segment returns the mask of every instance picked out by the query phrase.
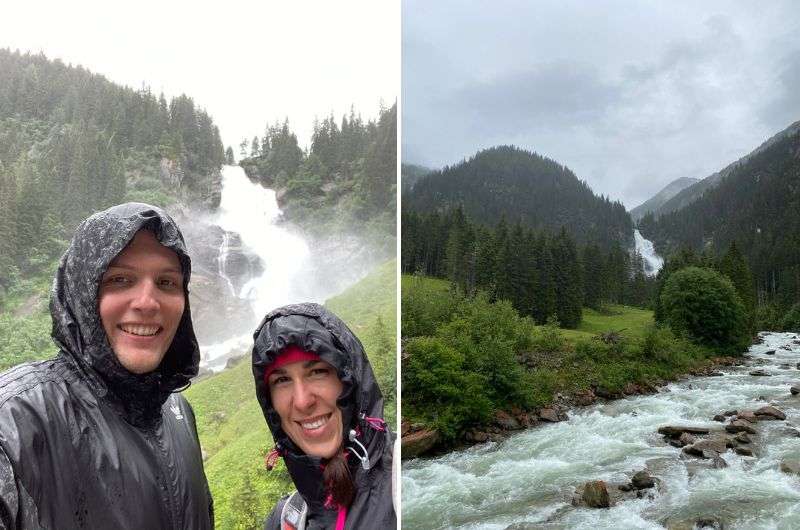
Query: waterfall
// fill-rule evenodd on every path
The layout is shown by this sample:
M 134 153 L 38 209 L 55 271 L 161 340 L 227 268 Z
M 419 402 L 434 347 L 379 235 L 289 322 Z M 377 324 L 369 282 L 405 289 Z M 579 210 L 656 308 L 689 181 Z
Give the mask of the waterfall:
M 663 266 L 664 262 L 663 258 L 658 255 L 655 251 L 653 243 L 642 236 L 638 229 L 634 230 L 635 246 L 636 251 L 642 256 L 645 267 L 645 273 L 649 276 L 655 276 Z
M 211 298 L 212 303 L 220 306 L 206 311 L 218 319 L 230 319 L 219 324 L 230 332 L 209 344 L 201 344 L 202 358 L 201 367 L 215 371 L 224 369 L 229 359 L 247 352 L 252 345 L 252 332 L 266 312 L 282 305 L 304 301 L 325 301 L 304 288 L 308 283 L 310 251 L 305 240 L 280 223 L 282 213 L 278 206 L 275 191 L 263 187 L 247 178 L 242 168 L 237 166 L 223 166 L 221 202 L 217 213 L 208 220 L 208 226 L 223 230 L 222 239 L 217 252 L 217 273 L 225 286 L 229 298 L 249 306 L 249 314 L 225 311 L 223 301 Z M 239 262 L 246 262 L 242 254 L 254 255 L 261 264 L 261 273 L 251 276 L 249 268 L 239 272 L 236 283 L 229 261 L 235 253 L 232 248 L 234 239 L 241 243 L 237 248 Z

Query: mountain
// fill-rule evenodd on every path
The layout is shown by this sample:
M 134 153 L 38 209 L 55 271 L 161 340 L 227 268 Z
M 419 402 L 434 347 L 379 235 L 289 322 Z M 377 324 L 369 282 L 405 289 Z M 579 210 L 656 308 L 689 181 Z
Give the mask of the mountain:
M 419 180 L 432 172 L 432 169 L 418 165 L 406 163 L 401 163 L 401 191 L 403 195 L 411 191 L 415 185 Z
M 751 153 L 712 176 L 716 178 L 715 185 L 708 187 L 702 196 L 679 210 L 663 214 L 657 218 L 651 214 L 644 216 L 639 224 L 642 235 L 653 241 L 661 254 L 665 255 L 683 246 L 702 251 L 724 252 L 734 242 L 741 253 L 745 255 L 753 272 L 762 301 L 775 297 L 782 303 L 790 303 L 800 298 L 800 122 L 796 122 Z
M 631 210 L 630 214 L 634 222 L 636 222 L 649 212 L 653 212 L 659 208 L 670 199 L 686 188 L 700 181 L 700 179 L 686 177 L 682 177 L 671 182 L 655 195 L 640 205 Z
M 797 121 L 782 131 L 773 136 L 764 142 L 752 152 L 734 162 L 717 172 L 684 189 L 678 193 L 659 207 L 654 209 L 653 213 L 656 218 L 660 216 L 680 209 L 685 207 L 702 196 L 706 191 L 715 187 L 728 175 L 738 167 L 744 164 L 754 156 L 768 149 L 776 143 L 787 137 L 796 134 L 800 129 L 800 121 Z
M 471 158 L 458 164 L 435 171 L 420 180 L 404 198 L 404 203 L 409 209 L 420 212 L 443 211 L 460 205 L 467 216 L 479 223 L 494 227 L 503 217 L 510 223 L 521 222 L 524 226 L 556 232 L 564 227 L 580 242 L 595 242 L 607 247 L 617 243 L 630 247 L 633 242 L 633 225 L 629 215 L 622 204 L 597 195 L 568 168 L 546 157 L 511 146 L 500 146 L 481 151 Z

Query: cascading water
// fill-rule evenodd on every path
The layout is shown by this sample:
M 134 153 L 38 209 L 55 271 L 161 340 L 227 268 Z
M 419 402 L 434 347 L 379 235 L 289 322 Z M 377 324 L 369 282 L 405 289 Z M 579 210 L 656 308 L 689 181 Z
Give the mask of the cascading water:
M 655 251 L 653 243 L 642 236 L 638 229 L 634 230 L 635 247 L 637 252 L 642 256 L 645 267 L 645 273 L 650 276 L 656 275 L 663 266 L 664 262 L 663 258 L 658 255 Z
M 792 396 L 788 389 L 800 379 L 796 366 L 800 358 L 800 339 L 792 333 L 762 334 L 763 343 L 750 347 L 750 364 L 757 364 L 768 376 L 751 375 L 752 366 L 732 367 L 717 377 L 694 378 L 667 386 L 659 394 L 626 398 L 575 410 L 568 421 L 523 431 L 499 443 L 487 443 L 436 458 L 405 461 L 403 467 L 403 529 L 536 529 L 634 529 L 693 528 L 699 518 L 714 517 L 724 520 L 725 528 L 747 530 L 800 528 L 800 477 L 780 471 L 781 462 L 800 459 L 800 432 L 791 426 L 800 423 L 800 398 Z M 722 456 L 729 466 L 717 469 L 707 460 L 686 456 L 679 449 L 666 444 L 657 431 L 661 425 L 704 426 L 720 432 L 723 426 L 711 418 L 729 409 L 758 409 L 769 402 L 787 414 L 787 421 L 760 421 L 754 425 L 759 434 L 752 435 L 754 458 L 727 451 Z M 632 473 L 646 468 L 661 484 L 639 499 L 625 500 L 608 509 L 576 508 L 569 502 L 576 487 L 597 478 L 614 484 L 629 481 Z
M 216 371 L 224 369 L 230 359 L 247 353 L 252 346 L 252 333 L 261 318 L 270 310 L 285 304 L 301 302 L 324 302 L 362 278 L 379 263 L 389 258 L 364 243 L 364 234 L 325 233 L 324 227 L 315 227 L 316 239 L 309 243 L 290 223 L 283 222 L 282 213 L 278 206 L 276 192 L 251 181 L 239 166 L 223 166 L 221 198 L 218 210 L 213 212 L 185 207 L 175 209 L 174 214 L 183 230 L 193 262 L 190 295 L 193 319 L 202 354 L 201 368 Z
M 309 249 L 304 239 L 276 223 L 282 215 L 277 203 L 275 191 L 265 188 L 249 180 L 240 166 L 224 166 L 222 173 L 222 194 L 217 215 L 209 221 L 223 230 L 217 261 L 219 274 L 233 298 L 245 300 L 251 309 L 250 316 L 217 314 L 219 318 L 232 318 L 227 326 L 230 331 L 228 338 L 211 344 L 201 344 L 203 359 L 201 365 L 206 369 L 219 370 L 224 368 L 230 356 L 247 351 L 252 343 L 252 332 L 262 316 L 269 310 L 284 304 L 302 301 L 323 301 L 302 287 L 307 284 Z M 259 258 L 264 271 L 249 278 L 246 270 L 241 276 L 245 279 L 237 290 L 228 267 L 233 237 L 239 240 L 243 249 Z

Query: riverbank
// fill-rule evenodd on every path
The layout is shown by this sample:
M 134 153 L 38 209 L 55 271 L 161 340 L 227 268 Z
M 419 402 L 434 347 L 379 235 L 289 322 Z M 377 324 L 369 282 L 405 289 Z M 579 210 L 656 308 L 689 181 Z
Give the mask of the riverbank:
M 403 463 L 403 526 L 412 529 L 468 528 L 472 530 L 570 529 L 687 529 L 699 527 L 754 530 L 782 528 L 800 528 L 800 467 L 800 387 L 800 336 L 787 333 L 761 335 L 767 342 L 751 346 L 739 366 L 717 366 L 716 371 L 668 384 L 655 394 L 629 396 L 623 399 L 597 401 L 594 405 L 572 409 L 568 420 L 514 433 L 502 441 L 477 444 L 433 458 L 418 458 Z
M 699 361 L 698 365 L 669 379 L 657 379 L 653 381 L 627 381 L 619 390 L 611 390 L 593 385 L 568 392 L 556 394 L 554 400 L 534 410 L 527 411 L 517 408 L 496 411 L 490 422 L 476 426 L 465 432 L 463 438 L 446 445 L 440 444 L 439 433 L 423 424 L 406 421 L 401 422 L 401 434 L 402 456 L 404 460 L 422 456 L 438 456 L 486 442 L 501 442 L 516 432 L 552 423 L 566 421 L 574 410 L 627 397 L 658 393 L 663 388 L 670 383 L 690 377 L 717 376 L 721 368 L 744 364 L 746 358 L 722 356 Z

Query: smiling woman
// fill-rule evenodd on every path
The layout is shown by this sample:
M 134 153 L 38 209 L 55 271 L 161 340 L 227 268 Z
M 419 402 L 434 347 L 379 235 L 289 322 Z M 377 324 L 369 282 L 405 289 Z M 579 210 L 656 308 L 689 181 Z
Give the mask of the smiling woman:
M 319 528 L 352 529 L 395 528 L 396 518 L 392 495 L 393 434 L 383 419 L 383 398 L 361 343 L 340 319 L 316 303 L 285 306 L 268 314 L 256 331 L 253 353 L 253 369 L 258 399 L 276 444 L 267 464 L 271 467 L 279 457 L 283 457 L 297 491 L 276 506 L 264 526 L 269 530 L 290 527 L 298 530 Z

